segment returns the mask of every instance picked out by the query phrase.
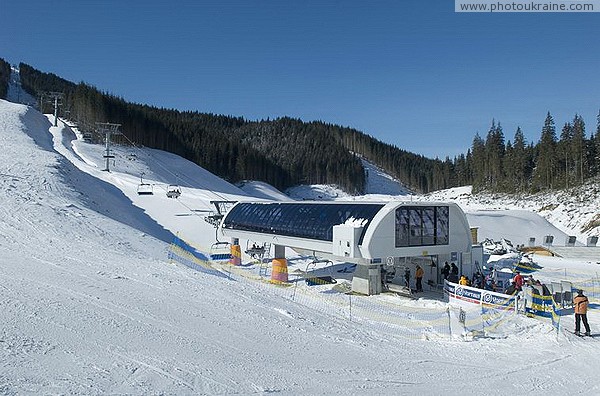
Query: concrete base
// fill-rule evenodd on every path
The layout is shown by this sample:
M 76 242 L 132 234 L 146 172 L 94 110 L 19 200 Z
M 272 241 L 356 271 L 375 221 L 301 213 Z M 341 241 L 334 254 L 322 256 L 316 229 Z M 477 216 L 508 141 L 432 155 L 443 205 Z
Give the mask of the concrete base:
M 381 272 L 380 265 L 362 265 L 358 264 L 354 273 L 352 281 L 352 291 L 358 293 L 368 295 L 376 295 L 381 293 L 382 291 Z

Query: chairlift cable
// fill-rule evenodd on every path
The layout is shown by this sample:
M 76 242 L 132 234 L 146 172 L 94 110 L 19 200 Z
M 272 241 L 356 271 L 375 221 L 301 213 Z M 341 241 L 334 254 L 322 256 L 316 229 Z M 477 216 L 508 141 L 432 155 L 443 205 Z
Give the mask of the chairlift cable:
M 221 200 L 228 200 L 227 198 L 211 189 L 211 188 L 202 183 L 197 181 L 183 173 L 182 174 L 184 177 L 174 173 L 159 160 L 152 155 L 149 151 L 144 151 L 140 148 L 136 146 L 134 142 L 129 139 L 125 134 L 121 135 L 128 141 L 135 150 L 139 150 L 139 152 L 144 153 L 153 159 L 158 166 L 168 173 L 174 176 L 176 180 L 179 180 L 189 185 L 198 184 L 206 190 Z

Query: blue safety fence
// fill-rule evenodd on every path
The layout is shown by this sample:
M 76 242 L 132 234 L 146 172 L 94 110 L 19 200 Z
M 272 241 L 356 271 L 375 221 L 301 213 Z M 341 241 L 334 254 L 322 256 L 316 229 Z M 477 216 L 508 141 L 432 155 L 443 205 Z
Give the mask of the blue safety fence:
M 581 289 L 588 298 L 588 299 L 593 300 L 596 302 L 600 302 L 600 278 L 593 278 L 589 279 L 580 281 L 576 281 L 572 283 L 573 290 L 572 291 L 574 297 L 577 293 L 577 290 Z
M 530 299 L 526 295 L 525 307 L 525 311 L 527 315 L 534 316 L 539 316 L 548 318 L 552 317 L 554 312 L 556 303 L 551 295 L 543 295 L 538 292 L 536 288 L 528 288 L 524 290 L 530 294 Z
M 471 308 L 462 308 L 446 302 L 442 294 L 438 294 L 439 300 L 432 299 L 426 306 L 417 303 L 411 298 L 389 293 L 376 296 L 365 296 L 352 293 L 350 281 L 341 279 L 335 284 L 317 284 L 310 287 L 305 281 L 305 275 L 290 275 L 289 282 L 282 284 L 274 284 L 262 275 L 263 263 L 249 263 L 239 266 L 234 266 L 214 260 L 211 256 L 176 236 L 169 249 L 169 259 L 200 272 L 250 284 L 254 287 L 263 288 L 266 293 L 278 295 L 289 302 L 289 309 L 292 313 L 294 306 L 298 304 L 311 309 L 318 313 L 377 329 L 390 335 L 413 339 L 434 339 L 463 340 L 504 334 L 501 325 L 514 316 L 514 299 L 507 298 L 500 294 L 481 290 L 478 296 L 482 303 Z M 475 297 L 464 290 L 456 290 L 465 297 Z
M 170 262 L 174 261 L 184 265 L 197 271 L 216 276 L 228 278 L 228 275 L 214 268 L 210 263 L 209 257 L 198 249 L 194 247 L 177 236 L 175 236 L 170 246 L 168 253 L 168 258 Z

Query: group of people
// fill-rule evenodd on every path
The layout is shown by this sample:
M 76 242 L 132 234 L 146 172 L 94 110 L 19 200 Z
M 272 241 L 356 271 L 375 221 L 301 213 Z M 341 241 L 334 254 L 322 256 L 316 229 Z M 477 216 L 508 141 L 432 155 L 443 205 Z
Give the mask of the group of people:
M 417 292 L 421 292 L 423 291 L 422 282 L 424 274 L 424 270 L 423 269 L 420 265 L 416 265 L 415 276 L 416 293 Z M 405 279 L 405 286 L 410 289 L 410 269 L 406 266 L 404 275 Z
M 550 293 L 545 285 L 543 285 L 541 281 L 534 279 L 533 275 L 529 275 L 528 277 L 523 277 L 518 270 L 515 275 L 511 280 L 509 285 L 505 288 L 504 293 L 511 295 L 517 293 L 521 291 L 524 285 L 533 286 L 538 286 L 541 291 L 540 293 L 544 295 L 550 295 Z
M 492 265 L 488 274 L 484 275 L 478 270 L 473 276 L 472 282 L 466 274 L 459 277 L 459 268 L 453 263 L 446 262 L 440 271 L 444 280 L 466 286 L 471 286 L 496 292 L 498 283 L 498 274 L 496 269 Z M 587 313 L 589 302 L 587 297 L 583 294 L 583 290 L 578 290 L 578 294 L 573 300 L 575 316 L 575 335 L 581 335 L 581 321 L 586 329 L 584 335 L 588 336 L 591 334 L 587 318 Z M 524 277 L 519 271 L 515 271 L 514 277 L 510 280 L 510 284 L 504 291 L 505 294 L 515 294 L 522 290 L 524 285 L 537 286 L 547 290 L 545 286 L 531 275 Z M 422 292 L 422 279 L 425 272 L 421 266 L 417 265 L 415 273 L 416 285 L 416 292 Z M 405 268 L 404 278 L 406 287 L 410 288 L 410 268 Z
M 381 266 L 381 278 L 384 288 L 392 281 L 395 276 L 395 270 L 392 266 L 391 270 Z M 424 274 L 424 270 L 420 265 L 416 265 L 415 276 L 416 292 L 423 292 L 422 282 Z M 410 283 L 411 273 L 409 267 L 405 267 L 404 274 L 404 280 L 406 288 L 410 289 Z
M 451 263 L 451 265 L 447 262 L 445 262 L 445 263 L 441 270 L 441 274 L 443 275 L 444 279 L 444 280 L 448 280 L 449 282 L 458 283 L 459 281 L 459 270 L 455 263 Z
M 575 316 L 575 334 L 581 336 L 581 323 L 582 321 L 585 329 L 585 336 L 591 336 L 590 327 L 587 318 L 587 312 L 589 304 L 589 300 L 584 294 L 583 290 L 579 289 L 577 295 L 573 300 L 573 304 Z M 524 285 L 537 286 L 547 290 L 540 280 L 534 279 L 532 274 L 525 278 L 519 271 L 515 271 L 515 276 L 511 279 L 510 284 L 503 292 L 511 295 L 521 291 Z M 473 286 L 493 291 L 496 287 L 498 279 L 498 275 L 495 268 L 491 267 L 489 272 L 484 278 L 479 271 L 474 275 Z M 471 286 L 468 276 L 462 275 L 458 283 L 462 285 Z M 446 266 L 450 267 L 447 262 L 445 266 L 442 270 L 442 274 L 444 275 L 444 279 L 448 279 Z

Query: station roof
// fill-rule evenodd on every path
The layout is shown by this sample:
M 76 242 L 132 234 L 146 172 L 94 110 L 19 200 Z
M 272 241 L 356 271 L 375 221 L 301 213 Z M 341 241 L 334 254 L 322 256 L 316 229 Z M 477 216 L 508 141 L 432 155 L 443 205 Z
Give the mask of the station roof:
M 363 232 L 360 237 L 361 242 L 368 226 L 375 216 L 385 205 L 381 203 L 351 203 L 345 202 L 341 203 L 331 202 L 324 203 L 306 202 L 288 202 L 266 203 L 240 202 L 227 213 L 222 224 L 221 228 L 310 239 L 333 242 L 333 226 L 345 223 L 350 218 L 364 221 Z

